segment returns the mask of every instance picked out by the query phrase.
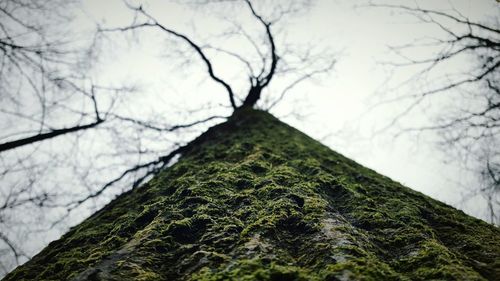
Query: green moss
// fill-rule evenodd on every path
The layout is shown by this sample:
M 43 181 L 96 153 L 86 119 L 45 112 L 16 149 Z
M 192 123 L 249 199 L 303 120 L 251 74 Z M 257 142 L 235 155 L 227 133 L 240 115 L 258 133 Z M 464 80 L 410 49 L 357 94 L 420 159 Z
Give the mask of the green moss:
M 256 258 L 254 259 L 244 260 L 240 260 L 228 268 L 223 268 L 215 270 L 207 267 L 200 269 L 198 273 L 192 275 L 189 280 L 209 281 L 228 280 L 239 280 L 243 281 L 248 280 L 271 280 L 275 281 L 282 280 L 319 280 L 317 275 L 309 271 L 302 268 L 290 265 L 282 265 Z
M 51 244 L 33 259 L 7 276 L 6 280 L 285 280 L 475 280 L 494 279 L 500 276 L 500 230 L 390 180 L 336 153 L 264 112 L 248 110 L 237 111 L 226 123 L 214 127 L 194 141 L 178 163 L 163 171 L 147 184 L 122 195 L 100 211 Z
M 406 279 L 406 278 L 396 273 L 391 267 L 375 258 L 371 257 L 372 258 L 359 258 L 334 264 L 328 265 L 323 273 L 323 277 L 322 280 L 340 280 L 344 279 L 351 280 L 397 280 Z

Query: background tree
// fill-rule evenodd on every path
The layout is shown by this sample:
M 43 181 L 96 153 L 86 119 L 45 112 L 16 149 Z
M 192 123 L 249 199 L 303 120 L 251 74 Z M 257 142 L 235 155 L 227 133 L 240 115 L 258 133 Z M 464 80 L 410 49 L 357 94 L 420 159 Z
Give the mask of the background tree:
M 475 187 L 471 188 L 465 199 L 479 194 L 486 197 L 489 203 L 489 218 L 492 223 L 500 223 L 498 215 L 500 208 L 500 188 L 499 184 L 500 160 L 498 150 L 500 143 L 500 38 L 499 17 L 492 18 L 470 19 L 450 4 L 448 9 L 436 10 L 420 6 L 418 2 L 413 5 L 389 4 L 385 2 L 372 2 L 371 6 L 409 14 L 422 23 L 428 25 L 429 29 L 436 28 L 440 31 L 438 37 L 426 37 L 412 43 L 391 47 L 392 51 L 402 59 L 398 62 L 392 62 L 387 64 L 397 67 L 396 72 L 405 67 L 413 73 L 405 82 L 399 84 L 391 97 L 387 97 L 379 104 L 398 103 L 402 105 L 392 122 L 379 129 L 379 133 L 390 129 L 395 131 L 395 135 L 430 132 L 438 135 L 436 141 L 441 149 L 457 160 L 462 162 L 465 169 L 474 171 L 477 176 Z M 428 116 L 427 121 L 415 117 L 414 112 L 425 112 Z M 421 56 L 422 49 L 432 50 L 433 54 L 429 56 Z
M 39 149 L 36 145 L 27 150 L 5 154 L 5 151 L 30 143 L 34 143 L 69 132 L 74 132 L 97 126 L 103 121 L 98 113 L 95 95 L 90 93 L 88 85 L 84 85 L 85 77 L 74 71 L 75 67 L 85 67 L 81 62 L 86 55 L 74 36 L 69 36 L 69 30 L 62 30 L 57 27 L 69 23 L 70 14 L 63 11 L 72 9 L 74 2 L 66 1 L 1 1 L 0 6 L 0 52 L 1 66 L 0 70 L 1 128 L 2 133 L 0 146 L 2 169 L 1 178 L 2 182 L 0 210 L 2 253 L 12 254 L 16 262 L 26 255 L 14 239 L 13 233 L 9 233 L 13 228 L 8 212 L 23 208 L 27 205 L 43 206 L 55 190 L 48 190 L 34 187 L 44 171 L 42 163 L 48 160 L 32 161 L 32 157 Z M 79 101 L 85 102 L 96 110 L 86 114 L 67 114 L 67 105 Z M 13 265 L 5 265 L 2 257 L 2 270 L 6 270 Z M 68 117 L 64 122 L 60 116 Z M 65 127 L 69 122 L 72 127 Z
M 60 11 L 76 11 L 77 3 L 3 1 L 4 11 L 9 17 L 1 17 L 4 34 L 1 41 L 5 69 L 2 79 L 6 80 L 2 106 L 3 134 L 0 146 L 3 167 L 2 178 L 1 233 L 4 249 L 4 271 L 10 270 L 9 255 L 18 263 L 28 258 L 18 240 L 36 231 L 46 231 L 56 226 L 66 229 L 68 221 L 80 219 L 105 203 L 114 196 L 139 185 L 165 167 L 184 150 L 189 138 L 215 122 L 222 120 L 232 111 L 245 107 L 254 107 L 264 94 L 268 97 L 261 106 L 272 107 L 294 87 L 312 77 L 332 70 L 335 60 L 331 53 L 305 46 L 289 45 L 282 33 L 288 19 L 308 6 L 308 2 L 278 3 L 275 9 L 268 9 L 269 3 L 255 4 L 249 1 L 233 1 L 221 3 L 214 1 L 193 2 L 191 7 L 215 13 L 215 19 L 225 23 L 223 30 L 212 30 L 207 37 L 197 40 L 196 35 L 189 35 L 169 27 L 148 10 L 147 5 L 124 3 L 130 11 L 129 25 L 109 26 L 98 23 L 94 33 L 83 32 L 71 35 L 74 16 Z M 119 39 L 141 38 L 147 32 L 166 39 L 167 52 L 176 53 L 165 61 L 176 64 L 204 74 L 224 93 L 228 102 L 221 104 L 195 102 L 181 114 L 163 111 L 145 115 L 138 102 L 140 93 L 131 86 L 102 85 L 97 68 L 102 58 L 99 50 Z M 220 60 L 234 60 L 246 74 L 231 80 L 220 74 L 216 63 Z M 217 9 L 227 10 L 246 9 L 247 15 L 243 22 L 216 14 Z M 243 43 L 253 48 L 253 53 L 241 52 L 235 46 Z M 277 87 L 271 87 L 271 81 L 281 80 Z M 19 217 L 26 218 L 33 217 L 33 221 L 18 221 Z

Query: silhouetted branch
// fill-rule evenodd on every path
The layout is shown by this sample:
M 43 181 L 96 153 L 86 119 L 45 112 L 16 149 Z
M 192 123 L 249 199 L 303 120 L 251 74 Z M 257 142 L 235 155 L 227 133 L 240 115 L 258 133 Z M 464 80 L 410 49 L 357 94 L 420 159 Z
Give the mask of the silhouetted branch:
M 103 29 L 99 31 L 126 31 L 146 27 L 156 27 L 169 34 L 181 39 L 189 45 L 201 58 L 207 67 L 208 73 L 211 78 L 215 81 L 223 86 L 226 90 L 228 94 L 231 105 L 234 109 L 237 108 L 234 98 L 234 94 L 232 89 L 230 85 L 216 75 L 215 75 L 212 64 L 203 51 L 201 47 L 188 37 L 185 35 L 170 29 L 161 24 L 152 16 L 141 7 L 143 6 L 135 7 L 128 5 L 130 9 L 131 9 L 145 16 L 150 22 L 140 24 L 136 24 L 123 28 Z
M 309 79 L 310 79 L 319 74 L 326 73 L 332 70 L 336 62 L 336 60 L 332 60 L 327 66 L 321 69 L 314 70 L 303 75 L 302 75 L 293 81 L 287 86 L 286 86 L 277 99 L 270 104 L 267 108 L 267 111 L 271 109 L 275 106 L 284 98 L 287 93 L 299 84 Z
M 435 10 L 426 9 L 418 7 L 413 7 L 402 5 L 380 4 L 376 4 L 371 1 L 370 6 L 375 7 L 379 7 L 395 9 L 408 11 L 418 15 L 422 13 L 425 14 L 436 15 L 444 17 L 452 20 L 462 25 L 478 27 L 478 28 L 500 34 L 500 30 L 496 28 L 489 26 L 476 22 L 472 22 L 467 18 L 462 15 L 463 19 L 461 19 L 449 13 L 444 12 Z
M 119 120 L 130 122 L 143 127 L 153 130 L 161 132 L 172 132 L 176 130 L 181 129 L 188 128 L 214 120 L 219 119 L 224 119 L 229 118 L 224 116 L 211 116 L 207 118 L 188 123 L 184 124 L 175 125 L 166 127 L 162 127 L 154 124 L 151 122 L 139 120 L 114 114 L 110 114 L 110 117 L 115 118 Z
M 0 231 L 0 240 L 4 242 L 8 247 L 13 254 L 17 265 L 18 263 L 19 265 L 19 258 L 23 256 L 27 257 L 26 256 L 26 254 L 22 253 L 10 239 L 4 234 Z
M 243 102 L 242 107 L 253 107 L 260 98 L 262 90 L 269 85 L 275 73 L 279 58 L 276 52 L 276 47 L 273 35 L 271 31 L 271 23 L 264 20 L 255 10 L 250 0 L 245 0 L 250 10 L 254 17 L 258 19 L 261 24 L 265 27 L 267 39 L 268 39 L 270 48 L 271 63 L 267 74 L 265 74 L 266 65 L 265 64 L 262 66 L 262 70 L 258 76 L 250 78 L 251 83 L 251 87 L 249 92 L 245 98 Z
M 49 139 L 66 134 L 89 129 L 95 127 L 104 122 L 105 121 L 101 119 L 99 119 L 94 122 L 89 124 L 81 125 L 76 126 L 68 128 L 58 129 L 51 130 L 50 132 L 44 133 L 21 139 L 0 144 L 0 152 L 20 147 L 29 144 L 37 143 L 38 142 Z
M 127 176 L 133 173 L 139 172 L 144 169 L 151 169 L 146 172 L 146 174 L 135 180 L 132 184 L 133 188 L 137 187 L 143 183 L 145 179 L 147 179 L 149 175 L 155 174 L 159 171 L 164 167 L 168 165 L 173 158 L 179 154 L 183 153 L 185 151 L 189 148 L 189 144 L 187 145 L 178 147 L 166 155 L 160 157 L 156 160 L 141 164 L 137 165 L 122 172 L 119 176 L 108 182 L 98 189 L 85 197 L 74 202 L 68 203 L 66 206 L 68 211 L 70 211 L 87 201 L 100 195 L 109 188 L 121 181 Z

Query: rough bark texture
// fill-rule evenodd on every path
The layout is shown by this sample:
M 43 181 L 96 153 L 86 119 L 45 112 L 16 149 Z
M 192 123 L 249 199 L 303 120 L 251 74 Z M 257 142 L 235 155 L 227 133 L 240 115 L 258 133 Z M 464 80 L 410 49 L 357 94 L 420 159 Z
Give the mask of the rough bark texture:
M 5 280 L 425 280 L 434 279 L 457 280 L 492 280 L 500 278 L 500 230 L 495 227 L 401 185 L 338 154 L 266 113 L 248 109 L 238 110 L 226 123 L 214 127 L 198 138 L 177 164 L 164 171 L 147 184 L 121 196 L 47 247 L 30 261 L 7 276 Z

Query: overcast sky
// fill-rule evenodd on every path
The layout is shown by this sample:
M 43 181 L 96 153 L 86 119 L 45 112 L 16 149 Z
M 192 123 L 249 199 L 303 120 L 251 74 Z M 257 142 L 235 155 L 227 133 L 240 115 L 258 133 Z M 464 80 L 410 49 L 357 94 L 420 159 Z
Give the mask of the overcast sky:
M 414 69 L 399 68 L 394 72 L 383 62 L 394 62 L 400 59 L 387 47 L 411 43 L 420 38 L 443 36 L 436 26 L 422 23 L 412 16 L 383 8 L 365 7 L 366 1 L 317 0 L 311 8 L 276 26 L 284 32 L 277 36 L 278 42 L 302 45 L 309 44 L 316 49 L 333 54 L 331 58 L 336 60 L 334 71 L 329 75 L 323 75 L 295 87 L 271 112 L 276 116 L 335 150 L 374 170 L 416 190 L 461 209 L 467 213 L 483 219 L 487 218 L 485 202 L 479 195 L 467 201 L 475 179 L 461 168 L 461 164 L 440 151 L 433 143 L 436 138 L 432 135 L 392 137 L 395 128 L 375 134 L 381 128 L 385 127 L 401 109 L 401 104 L 389 104 L 373 108 L 388 95 L 421 90 L 423 86 L 416 83 L 394 88 L 414 73 Z M 106 85 L 134 84 L 139 90 L 129 97 L 130 104 L 120 109 L 122 113 L 132 116 L 162 115 L 173 123 L 188 120 L 196 120 L 197 114 L 185 114 L 186 110 L 194 109 L 209 103 L 217 106 L 211 112 L 228 115 L 230 111 L 225 93 L 221 87 L 208 79 L 205 67 L 197 56 L 185 52 L 186 44 L 159 32 L 142 32 L 138 34 L 113 34 L 103 43 L 100 59 L 90 73 L 94 82 Z M 188 35 L 197 42 L 216 44 L 214 36 L 229 25 L 222 17 L 239 20 L 253 34 L 262 34 L 261 26 L 252 27 L 252 19 L 247 9 L 193 9 L 193 7 L 164 1 L 151 1 L 143 7 L 166 26 Z M 75 13 L 74 33 L 83 34 L 94 27 L 95 21 L 106 27 L 116 27 L 130 24 L 133 14 L 118 0 L 87 0 L 82 10 Z M 456 9 L 472 20 L 480 20 L 499 15 L 499 4 L 492 0 L 472 0 L 438 1 L 417 1 L 423 7 L 431 9 Z M 244 94 L 247 76 L 228 57 L 212 57 L 215 70 L 235 88 L 240 95 Z M 408 117 L 410 123 L 425 123 L 441 108 L 447 106 L 445 99 L 429 105 L 430 111 L 416 112 Z M 63 228 L 28 240 L 32 253 L 36 253 L 51 240 L 60 237 Z M 252 46 L 241 41 L 235 41 L 225 47 L 234 49 L 243 54 L 252 53 Z M 287 80 L 275 79 L 269 92 L 264 93 L 273 99 Z M 188 141 L 200 133 L 195 131 L 174 137 L 174 141 Z M 412 53 L 417 57 L 431 56 L 433 50 L 421 48 Z M 454 64 L 457 69 L 466 68 L 469 61 L 465 59 Z M 82 213 L 74 219 L 75 224 L 89 213 Z M 262 9 L 263 0 L 256 6 L 265 16 L 267 12 Z M 391 3 L 415 3 L 412 1 L 392 1 Z

